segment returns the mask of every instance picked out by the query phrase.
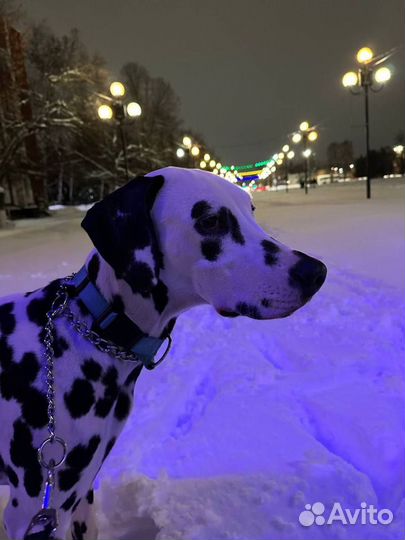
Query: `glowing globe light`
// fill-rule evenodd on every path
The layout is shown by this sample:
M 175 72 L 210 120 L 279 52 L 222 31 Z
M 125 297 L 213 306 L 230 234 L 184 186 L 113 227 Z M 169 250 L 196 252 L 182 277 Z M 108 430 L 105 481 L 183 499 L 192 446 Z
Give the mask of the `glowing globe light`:
M 217 165 L 216 164 L 215 160 L 212 160 L 209 162 L 209 166 L 212 168 L 213 168 Z
M 286 153 L 289 151 L 289 144 L 288 146 L 287 144 L 283 146 L 282 149 L 283 152 Z
M 184 136 L 182 141 L 184 146 L 187 148 L 191 148 L 192 144 L 192 141 L 190 137 L 188 136 Z
M 191 149 L 191 153 L 193 156 L 197 156 L 200 154 L 200 150 L 199 147 L 194 145 Z
M 200 163 L 200 167 L 201 169 L 205 169 L 207 165 L 206 162 L 207 161 L 201 161 Z
M 184 149 L 180 148 L 178 148 L 176 152 L 177 157 L 181 159 L 182 158 L 185 156 L 185 152 Z
M 110 92 L 113 97 L 121 97 L 125 95 L 125 88 L 123 84 L 121 82 L 115 81 L 116 82 L 112 82 L 110 86 Z
M 307 131 L 309 128 L 309 123 L 306 121 L 305 121 L 300 124 L 299 129 L 303 132 Z
M 219 169 L 223 166 L 222 165 L 219 161 L 216 166 L 217 166 L 218 170 Z
M 303 151 L 303 155 L 305 158 L 309 158 L 312 153 L 312 150 L 308 148 L 309 149 L 307 149 Z
M 210 154 L 206 153 L 204 155 L 204 161 L 208 162 L 209 160 L 210 162 Z
M 294 133 L 292 137 L 292 141 L 296 144 L 297 144 L 301 141 L 302 137 L 303 136 L 299 133 Z
M 278 164 L 276 165 L 280 165 L 284 162 L 283 161 L 282 159 L 278 159 L 276 163 Z
M 362 47 L 357 53 L 356 57 L 358 62 L 361 63 L 367 63 L 371 61 L 373 57 L 373 51 L 368 47 Z
M 133 117 L 137 117 L 141 116 L 142 112 L 141 106 L 136 102 L 131 102 L 127 104 L 126 108 L 128 116 Z
M 287 154 L 287 158 L 289 159 L 293 159 L 295 155 L 295 152 L 292 150 L 290 150 Z
M 374 77 L 377 83 L 384 83 L 388 81 L 391 77 L 391 71 L 386 67 L 380 67 L 375 73 Z
M 108 105 L 100 105 L 98 109 L 98 115 L 100 119 L 104 120 L 108 120 L 112 118 L 113 116 L 113 112 L 112 108 Z
M 310 131 L 308 135 L 308 139 L 312 142 L 314 142 L 318 137 L 318 133 L 314 130 L 312 131 Z
M 398 155 L 401 155 L 402 154 L 404 150 L 404 146 L 402 145 L 397 145 L 393 148 L 394 152 Z
M 342 79 L 342 83 L 344 87 L 352 87 L 357 85 L 358 83 L 358 76 L 355 72 L 351 71 L 345 74 Z
M 284 155 L 286 155 L 282 152 L 281 151 L 278 155 L 278 159 L 282 160 L 284 159 Z

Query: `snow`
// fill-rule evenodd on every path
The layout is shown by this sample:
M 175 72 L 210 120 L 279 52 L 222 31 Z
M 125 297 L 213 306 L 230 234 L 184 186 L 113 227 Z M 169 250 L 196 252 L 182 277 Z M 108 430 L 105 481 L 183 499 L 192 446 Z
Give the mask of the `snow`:
M 319 256 L 329 268 L 326 284 L 309 304 L 289 318 L 272 321 L 219 318 L 210 306 L 198 307 L 180 317 L 175 329 L 173 349 L 166 361 L 155 371 L 142 374 L 135 388 L 135 408 L 122 435 L 99 476 L 96 494 L 99 530 L 101 539 L 162 540 L 263 539 L 403 539 L 405 534 L 405 441 L 404 314 L 405 266 L 404 181 L 395 179 L 373 183 L 373 199 L 366 201 L 364 183 L 331 185 L 310 190 L 307 196 L 300 190 L 254 194 L 258 221 L 276 237 L 295 248 Z M 55 276 L 65 275 L 79 268 L 90 246 L 79 226 L 83 214 L 76 209 L 64 209 L 41 222 L 19 222 L 14 230 L 0 231 L 0 294 L 39 287 Z M 393 511 L 394 519 L 390 525 L 344 524 L 301 526 L 297 518 L 307 504 L 321 501 L 329 511 L 335 501 L 354 512 L 364 502 Z
M 65 209 L 66 207 L 65 205 L 59 204 L 52 204 L 54 205 L 49 205 L 48 210 L 52 211 L 56 211 Z

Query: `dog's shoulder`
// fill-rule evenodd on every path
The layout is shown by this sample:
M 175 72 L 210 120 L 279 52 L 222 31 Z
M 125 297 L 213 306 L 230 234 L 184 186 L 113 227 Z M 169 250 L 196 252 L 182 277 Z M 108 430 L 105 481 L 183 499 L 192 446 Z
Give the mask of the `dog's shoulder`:
M 26 322 L 30 322 L 37 326 L 43 327 L 46 321 L 46 314 L 50 309 L 60 282 L 60 280 L 55 280 L 44 287 L 36 290 L 24 293 L 17 293 L 0 298 L 0 336 L 9 336 L 18 330 L 18 326 Z
M 60 282 L 59 280 L 55 280 L 43 288 L 31 292 L 19 294 L 13 294 L 0 299 L 0 368 L 11 354 L 15 360 L 26 351 L 38 352 L 46 321 L 46 314 L 50 309 Z

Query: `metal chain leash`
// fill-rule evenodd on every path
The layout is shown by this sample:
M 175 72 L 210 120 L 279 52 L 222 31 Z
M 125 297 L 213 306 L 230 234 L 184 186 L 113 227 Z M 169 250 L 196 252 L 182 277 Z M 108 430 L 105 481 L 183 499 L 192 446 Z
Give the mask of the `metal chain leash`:
M 69 297 L 67 288 L 68 282 L 75 276 L 73 274 L 61 282 L 50 309 L 46 314 L 46 323 L 44 329 L 44 344 L 45 350 L 44 354 L 45 364 L 47 408 L 49 437 L 43 441 L 37 452 L 38 461 L 47 472 L 43 496 L 42 508 L 32 519 L 24 536 L 24 540 L 43 539 L 49 539 L 54 538 L 54 534 L 58 525 L 57 510 L 51 507 L 53 489 L 55 485 L 55 470 L 64 463 L 67 453 L 67 443 L 60 437 L 56 436 L 55 400 L 54 360 L 55 354 L 54 349 L 55 327 L 54 320 L 60 316 L 65 316 L 74 329 L 83 337 L 101 351 L 121 360 L 135 362 L 139 365 L 143 363 L 136 354 L 126 350 L 101 337 L 94 331 L 88 328 L 87 324 L 77 319 L 68 306 Z M 44 454 L 45 448 L 49 446 L 58 445 L 62 448 L 62 456 L 57 460 L 52 458 L 47 459 Z M 162 357 L 151 366 L 154 367 L 161 363 L 169 351 L 172 340 L 168 335 L 168 346 Z
M 46 323 L 44 329 L 44 348 L 45 370 L 48 423 L 47 427 L 49 435 L 42 443 L 37 451 L 37 457 L 40 465 L 46 469 L 47 473 L 44 489 L 41 509 L 32 519 L 24 536 L 24 540 L 28 540 L 40 537 L 44 539 L 50 538 L 54 538 L 54 534 L 58 524 L 58 518 L 56 509 L 51 507 L 52 499 L 52 494 L 55 484 L 55 470 L 63 464 L 66 458 L 67 452 L 67 445 L 65 441 L 56 435 L 55 402 L 54 361 L 54 320 L 63 313 L 66 308 L 68 299 L 67 294 L 61 285 L 57 292 L 50 309 L 46 314 Z M 61 446 L 61 457 L 57 459 L 45 457 L 45 449 L 49 446 L 56 446 Z
M 89 329 L 86 324 L 76 319 L 73 313 L 68 307 L 68 300 L 67 283 L 75 276 L 73 274 L 61 282 L 50 309 L 46 314 L 46 321 L 43 341 L 45 350 L 43 355 L 45 360 L 45 374 L 48 423 L 47 428 L 49 436 L 43 441 L 37 451 L 37 458 L 42 467 L 46 468 L 47 474 L 43 494 L 42 506 L 40 510 L 32 519 L 24 536 L 24 540 L 29 540 L 40 537 L 44 539 L 53 538 L 58 524 L 57 510 L 51 506 L 52 500 L 52 494 L 55 484 L 55 470 L 64 463 L 67 453 L 67 444 L 61 437 L 56 436 L 54 362 L 55 354 L 54 350 L 55 328 L 54 320 L 64 314 L 76 331 L 101 351 L 112 355 L 121 360 L 128 360 L 140 362 L 137 356 L 118 347 L 109 341 L 102 338 L 95 332 Z M 48 459 L 44 456 L 46 447 L 56 445 L 60 446 L 62 451 L 61 457 L 56 460 L 52 458 Z

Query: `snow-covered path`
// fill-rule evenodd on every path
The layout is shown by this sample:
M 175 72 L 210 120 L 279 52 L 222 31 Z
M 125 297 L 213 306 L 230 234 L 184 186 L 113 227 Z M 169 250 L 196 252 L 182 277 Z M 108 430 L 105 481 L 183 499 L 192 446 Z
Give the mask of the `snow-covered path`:
M 403 539 L 405 534 L 405 427 L 404 310 L 405 268 L 404 183 L 376 183 L 371 201 L 364 200 L 364 185 L 347 184 L 318 188 L 306 196 L 299 190 L 289 193 L 259 193 L 254 197 L 259 222 L 284 242 L 322 258 L 330 268 L 326 284 L 310 304 L 286 320 L 220 319 L 210 307 L 199 307 L 180 317 L 174 333 L 174 347 L 169 359 L 156 371 L 142 374 L 136 386 L 136 408 L 104 468 L 97 489 L 100 528 L 102 539 L 246 539 L 281 539 L 294 540 L 302 538 Z M 79 229 L 80 216 L 68 210 L 48 224 L 27 225 L 26 231 L 0 232 L 0 294 L 38 287 L 54 276 L 66 274 L 80 266 L 90 245 Z M 325 517 L 335 501 L 354 512 L 362 502 L 391 510 L 395 515 L 391 525 L 343 524 L 303 527 L 297 519 L 305 504 L 320 501 L 326 506 Z

